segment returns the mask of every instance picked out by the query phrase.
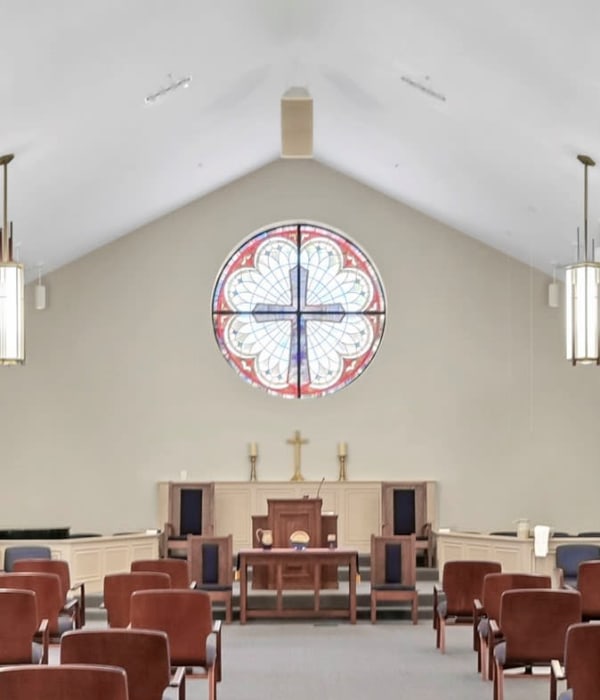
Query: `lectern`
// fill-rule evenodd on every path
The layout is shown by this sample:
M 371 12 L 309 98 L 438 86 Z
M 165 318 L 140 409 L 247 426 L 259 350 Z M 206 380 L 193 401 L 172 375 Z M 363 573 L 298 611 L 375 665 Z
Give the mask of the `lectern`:
M 300 498 L 302 499 L 267 499 L 268 511 L 267 515 L 252 515 L 253 547 L 261 547 L 256 535 L 257 528 L 273 530 L 273 548 L 290 548 L 290 535 L 297 530 L 305 530 L 310 536 L 309 548 L 328 547 L 328 535 L 334 535 L 337 541 L 337 514 L 321 514 L 322 499 Z M 314 567 L 306 564 L 287 564 L 283 571 L 283 579 L 284 589 L 314 589 Z M 254 566 L 252 574 L 252 585 L 253 589 L 276 589 L 274 571 L 268 566 Z M 322 588 L 338 588 L 337 567 L 322 566 Z

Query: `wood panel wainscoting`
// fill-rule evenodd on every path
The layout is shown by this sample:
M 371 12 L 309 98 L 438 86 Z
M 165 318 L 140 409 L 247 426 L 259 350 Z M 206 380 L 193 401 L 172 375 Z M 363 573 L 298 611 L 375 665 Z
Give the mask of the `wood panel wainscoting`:
M 590 544 L 600 545 L 600 537 L 558 537 L 549 539 L 548 554 L 542 557 L 535 556 L 533 537 L 524 538 L 457 531 L 437 532 L 437 546 L 438 566 L 441 572 L 446 561 L 459 560 L 498 561 L 502 566 L 502 570 L 507 572 L 540 574 L 551 576 L 555 587 L 558 581 L 555 562 L 557 545 Z
M 25 546 L 38 545 L 50 547 L 52 558 L 68 561 L 71 581 L 79 583 L 85 583 L 86 593 L 101 593 L 103 589 L 104 575 L 129 571 L 131 562 L 137 559 L 152 559 L 158 557 L 159 549 L 159 534 L 134 533 L 119 535 L 56 539 L 0 540 L 0 561 L 3 561 L 5 548 L 11 546 Z
M 437 529 L 437 484 L 433 481 L 404 481 L 392 482 L 370 481 L 306 481 L 302 482 L 280 481 L 229 481 L 204 484 L 193 482 L 165 482 L 159 482 L 159 502 L 157 527 L 163 530 L 165 522 L 169 522 L 169 504 L 177 501 L 177 495 L 182 488 L 205 487 L 202 516 L 211 513 L 215 521 L 207 523 L 206 527 L 214 526 L 213 535 L 233 535 L 233 552 L 254 547 L 254 534 L 252 526 L 252 516 L 268 514 L 268 499 L 315 498 L 318 494 L 322 501 L 322 515 L 327 516 L 337 516 L 337 546 L 355 549 L 362 553 L 370 552 L 370 534 L 381 534 L 384 522 L 393 522 L 393 490 L 414 490 L 416 527 L 431 521 L 433 529 Z

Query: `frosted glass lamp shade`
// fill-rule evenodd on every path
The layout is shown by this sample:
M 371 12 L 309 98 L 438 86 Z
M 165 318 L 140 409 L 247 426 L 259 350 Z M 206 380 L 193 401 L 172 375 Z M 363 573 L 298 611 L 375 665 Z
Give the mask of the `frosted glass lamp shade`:
M 10 365 L 23 363 L 25 358 L 24 343 L 24 270 L 23 265 L 11 261 L 0 263 L 0 365 Z
M 576 264 L 567 267 L 565 280 L 566 300 L 565 306 L 566 312 L 566 355 L 568 360 L 574 364 L 600 364 L 599 314 L 600 268 L 600 263 L 588 261 Z

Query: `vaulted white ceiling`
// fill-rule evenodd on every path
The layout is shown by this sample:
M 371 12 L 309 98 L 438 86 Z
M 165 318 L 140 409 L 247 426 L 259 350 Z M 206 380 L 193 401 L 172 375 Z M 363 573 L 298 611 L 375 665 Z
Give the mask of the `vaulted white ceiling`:
M 41 264 L 45 273 L 280 156 L 280 97 L 291 86 L 306 86 L 314 100 L 314 158 L 546 272 L 573 260 L 577 226 L 583 226 L 583 168 L 575 158 L 579 152 L 600 160 L 600 4 L 595 0 L 503 0 L 199 0 L 0 0 L 0 153 L 15 152 L 9 171 L 9 213 L 22 259 L 32 272 Z M 590 235 L 598 235 L 600 215 L 600 165 L 590 171 Z M 144 97 L 189 74 L 191 85 L 149 105 Z M 407 79 L 443 96 L 445 101 L 409 84 Z

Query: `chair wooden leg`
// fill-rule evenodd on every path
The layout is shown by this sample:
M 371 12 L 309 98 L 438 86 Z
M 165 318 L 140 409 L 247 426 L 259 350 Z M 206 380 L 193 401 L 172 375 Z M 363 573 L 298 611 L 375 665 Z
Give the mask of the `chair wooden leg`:
M 503 700 L 504 690 L 504 678 L 503 669 L 496 660 L 494 664 L 493 683 L 494 684 L 493 691 L 493 700 Z
M 438 620 L 437 639 L 437 646 L 440 650 L 442 654 L 445 654 L 445 645 L 446 627 L 446 623 L 445 619 L 440 616 Z
M 412 599 L 412 624 L 417 626 L 418 622 L 418 598 L 416 594 L 415 594 Z
M 214 665 L 209 669 L 208 677 L 209 693 L 209 700 L 216 700 L 217 694 L 217 688 L 215 668 Z
M 228 598 L 227 598 L 225 603 L 226 613 L 226 622 L 227 624 L 231 624 L 233 619 L 232 612 L 232 598 L 230 597 Z
M 479 663 L 482 680 L 486 681 L 491 679 L 490 670 L 489 648 L 487 642 L 488 641 L 481 637 L 480 642 Z
M 376 602 L 375 597 L 372 593 L 370 599 L 370 620 L 372 624 L 376 624 Z

